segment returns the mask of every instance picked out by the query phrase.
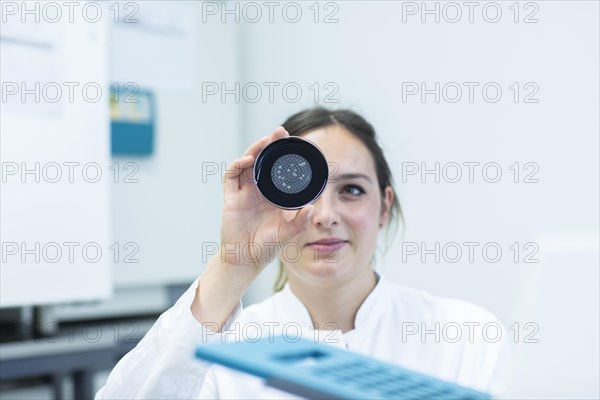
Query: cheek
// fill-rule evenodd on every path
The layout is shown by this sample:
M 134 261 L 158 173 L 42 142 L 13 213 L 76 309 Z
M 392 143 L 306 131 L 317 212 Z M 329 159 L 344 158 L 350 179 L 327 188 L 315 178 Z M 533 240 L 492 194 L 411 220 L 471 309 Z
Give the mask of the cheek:
M 354 207 L 349 207 L 346 216 L 346 220 L 353 231 L 353 235 L 362 239 L 362 241 L 371 242 L 377 242 L 377 233 L 379 229 L 379 205 L 378 201 L 374 201 L 364 202 L 364 204 L 357 205 Z

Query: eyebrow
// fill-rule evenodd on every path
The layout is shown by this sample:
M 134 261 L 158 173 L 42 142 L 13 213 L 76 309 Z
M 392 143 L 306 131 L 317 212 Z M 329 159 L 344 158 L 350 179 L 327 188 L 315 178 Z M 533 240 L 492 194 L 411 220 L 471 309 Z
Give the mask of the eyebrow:
M 349 180 L 358 178 L 362 178 L 369 182 L 369 183 L 373 183 L 370 177 L 365 174 L 361 173 L 346 173 L 340 175 L 334 176 L 332 180 L 339 180 L 337 181 Z

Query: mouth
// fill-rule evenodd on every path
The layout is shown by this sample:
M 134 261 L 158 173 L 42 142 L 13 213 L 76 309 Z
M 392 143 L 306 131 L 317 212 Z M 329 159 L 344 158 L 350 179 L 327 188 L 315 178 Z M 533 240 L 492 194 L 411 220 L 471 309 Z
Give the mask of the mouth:
M 335 238 L 328 238 L 315 241 L 309 243 L 305 246 L 315 251 L 322 252 L 332 252 L 337 251 L 347 245 L 348 241 L 343 239 Z

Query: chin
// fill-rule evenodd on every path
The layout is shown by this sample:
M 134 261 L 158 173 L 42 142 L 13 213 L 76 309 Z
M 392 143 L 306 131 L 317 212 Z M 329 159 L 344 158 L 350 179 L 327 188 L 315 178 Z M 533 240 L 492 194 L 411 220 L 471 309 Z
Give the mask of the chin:
M 347 272 L 348 263 L 345 263 L 340 260 L 332 258 L 327 260 L 321 260 L 317 262 L 310 260 L 310 262 L 304 263 L 297 265 L 298 271 L 304 275 L 313 279 L 321 281 L 326 280 L 337 280 Z

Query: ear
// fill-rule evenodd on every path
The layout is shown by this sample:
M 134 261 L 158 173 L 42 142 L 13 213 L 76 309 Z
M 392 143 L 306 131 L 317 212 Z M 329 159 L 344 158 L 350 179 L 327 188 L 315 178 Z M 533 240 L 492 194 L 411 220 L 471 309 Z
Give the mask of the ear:
M 393 190 L 391 186 L 387 186 L 384 191 L 382 201 L 382 206 L 379 224 L 380 228 L 386 226 L 389 220 L 389 219 L 394 198 L 394 194 Z

